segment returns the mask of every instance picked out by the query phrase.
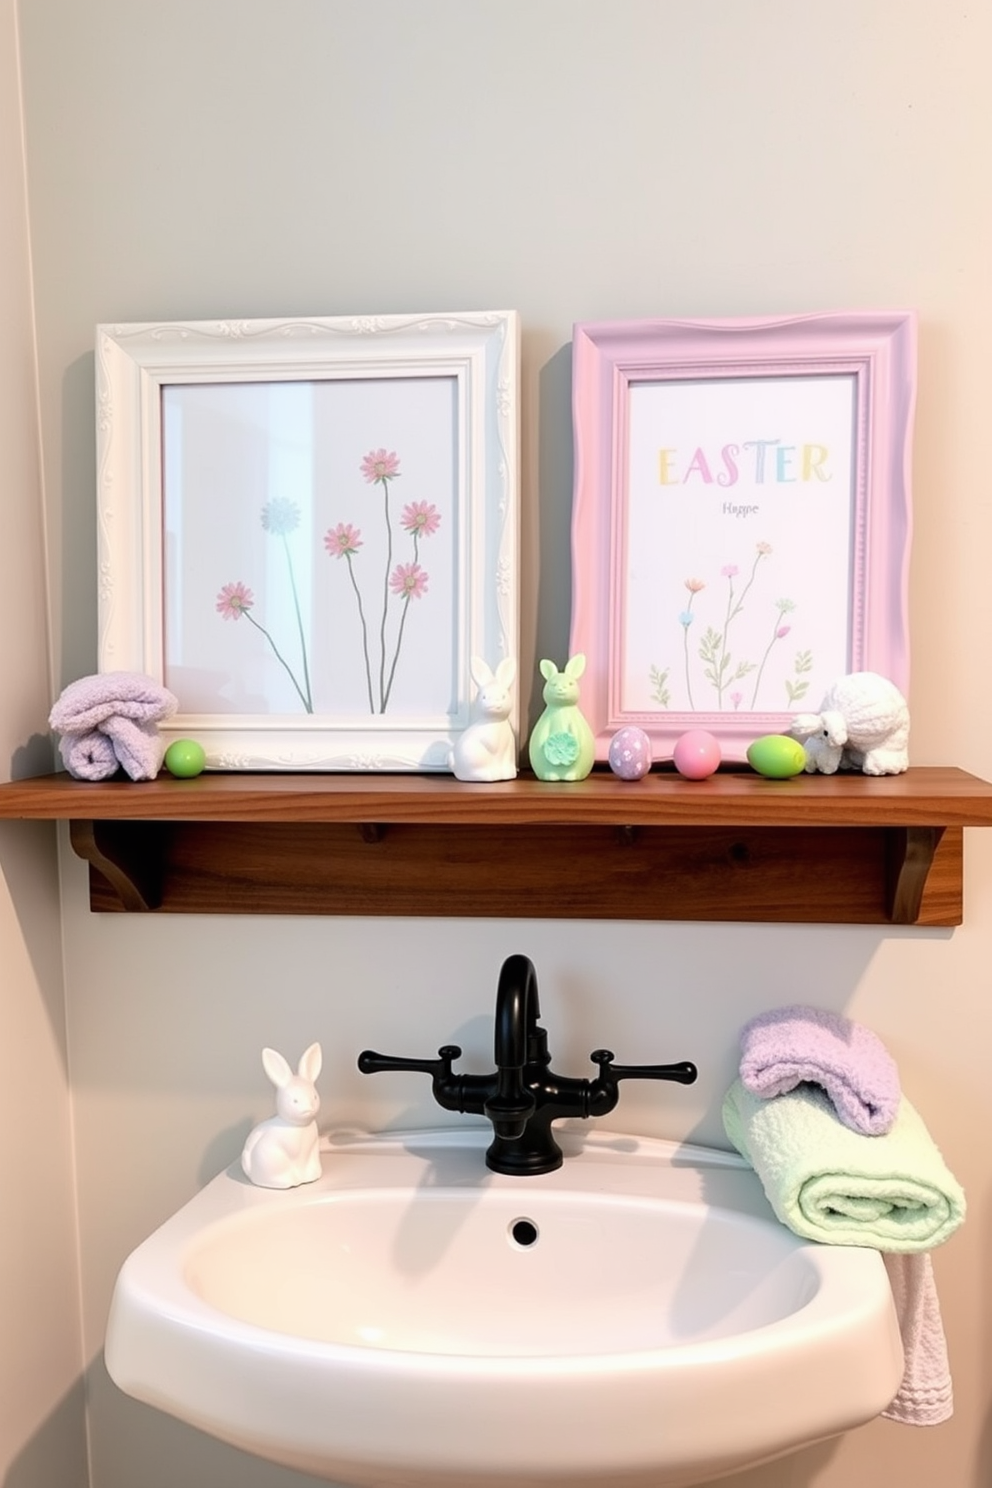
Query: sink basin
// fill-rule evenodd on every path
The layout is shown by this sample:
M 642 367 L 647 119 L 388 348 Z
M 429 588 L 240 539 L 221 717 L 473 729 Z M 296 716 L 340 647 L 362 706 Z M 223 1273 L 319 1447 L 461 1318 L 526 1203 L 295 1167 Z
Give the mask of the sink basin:
M 244 1450 L 330 1480 L 379 1488 L 549 1488 L 602 1483 L 687 1488 L 859 1425 L 885 1409 L 902 1380 L 902 1351 L 887 1275 L 877 1252 L 807 1243 L 777 1223 L 753 1173 L 733 1154 L 602 1131 L 558 1129 L 565 1166 L 541 1177 L 508 1177 L 484 1167 L 489 1128 L 334 1138 L 324 1144 L 322 1178 L 290 1192 L 254 1188 L 234 1166 L 211 1182 L 128 1258 L 117 1281 L 107 1330 L 106 1365 L 120 1389 Z

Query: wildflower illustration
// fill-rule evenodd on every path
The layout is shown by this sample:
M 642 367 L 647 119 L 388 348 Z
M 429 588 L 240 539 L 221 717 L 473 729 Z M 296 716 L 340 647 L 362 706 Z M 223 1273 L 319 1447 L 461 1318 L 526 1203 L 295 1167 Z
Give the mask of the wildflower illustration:
M 772 633 L 764 652 L 758 669 L 750 707 L 754 710 L 764 670 L 769 657 L 777 642 L 785 638 L 791 632 L 791 625 L 781 623 L 783 616 L 795 610 L 795 604 L 789 599 L 779 599 L 775 605 L 778 615 L 778 620 L 774 623 Z
M 677 617 L 682 630 L 682 666 L 689 711 L 697 711 L 694 690 L 694 661 L 704 682 L 716 693 L 714 711 L 739 710 L 745 703 L 745 690 L 738 684 L 753 676 L 748 707 L 755 711 L 769 659 L 777 646 L 789 635 L 793 627 L 786 619 L 797 607 L 790 597 L 774 601 L 774 619 L 757 661 L 748 655 L 736 655 L 731 643 L 733 630 L 749 601 L 753 609 L 759 593 L 755 588 L 760 568 L 774 551 L 768 542 L 757 542 L 751 562 L 743 574 L 738 563 L 726 563 L 719 571 L 725 587 L 710 590 L 719 606 L 716 617 L 706 624 L 694 653 L 690 645 L 690 630 L 699 616 L 693 604 L 708 586 L 706 579 L 691 577 L 682 581 L 690 599 Z M 792 678 L 784 681 L 788 704 L 793 704 L 807 692 L 814 659 L 810 650 L 796 652 Z M 652 700 L 666 708 L 672 699 L 667 684 L 670 669 L 651 664 L 648 671 Z
M 241 580 L 223 585 L 217 596 L 215 607 L 222 619 L 236 621 L 244 618 L 264 636 L 274 655 L 285 671 L 306 712 L 312 715 L 313 707 L 306 639 L 289 539 L 299 526 L 300 510 L 296 502 L 277 496 L 262 507 L 261 520 L 263 530 L 281 540 L 286 559 L 289 585 L 295 617 L 299 652 L 299 677 L 269 631 L 251 612 L 255 605 L 254 592 Z
M 753 663 L 741 662 L 733 671 L 729 642 L 731 627 L 743 610 L 748 593 L 753 586 L 759 565 L 771 552 L 769 544 L 762 542 L 756 545 L 756 551 L 748 578 L 739 591 L 735 593 L 735 582 L 740 572 L 737 564 L 727 564 L 721 571 L 721 576 L 727 580 L 727 595 L 723 628 L 714 638 L 711 657 L 706 658 L 708 665 L 704 674 L 716 689 L 718 710 L 723 708 L 723 692 L 729 684 L 740 680 L 754 668 Z
M 809 687 L 809 679 L 807 675 L 812 669 L 813 663 L 811 650 L 805 650 L 796 653 L 794 664 L 794 680 L 785 679 L 785 688 L 790 706 L 804 697 Z
M 360 530 L 342 522 L 335 528 L 329 529 L 324 538 L 324 545 L 330 555 L 337 558 L 346 558 L 349 578 L 356 600 L 362 636 L 362 643 L 369 712 L 375 712 L 368 638 L 368 628 L 361 594 L 351 561 L 363 544 Z
M 689 598 L 686 608 L 681 611 L 678 618 L 683 631 L 684 671 L 690 711 L 694 709 L 692 694 L 689 652 L 689 629 L 695 618 L 692 607 L 695 596 L 706 587 L 704 581 L 694 578 L 684 580 L 685 587 L 689 593 Z
M 651 698 L 662 707 L 667 707 L 670 701 L 670 693 L 667 686 L 669 672 L 667 668 L 663 671 L 652 665 L 649 673 L 651 685 Z
M 411 603 L 428 593 L 429 575 L 420 562 L 420 541 L 434 535 L 440 526 L 441 516 L 434 505 L 422 500 L 411 502 L 402 509 L 397 525 L 412 542 L 412 561 L 400 561 L 394 567 L 394 550 L 397 537 L 390 502 L 390 484 L 400 477 L 400 460 L 396 453 L 381 448 L 370 452 L 361 460 L 360 473 L 368 484 L 382 486 L 382 507 L 385 530 L 385 557 L 381 588 L 382 595 L 378 626 L 378 645 L 374 668 L 365 603 L 353 563 L 363 543 L 360 529 L 342 522 L 325 534 L 324 544 L 330 556 L 346 560 L 359 618 L 369 711 L 384 713 L 388 705 L 402 648 Z M 390 618 L 395 611 L 390 599 L 401 601 L 402 607 L 395 625 L 395 640 L 390 641 Z

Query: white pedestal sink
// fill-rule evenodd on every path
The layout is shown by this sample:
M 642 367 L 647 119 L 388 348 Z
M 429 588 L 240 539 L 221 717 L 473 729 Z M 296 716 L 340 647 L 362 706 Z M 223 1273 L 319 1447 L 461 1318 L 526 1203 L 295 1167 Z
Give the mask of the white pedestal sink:
M 902 1352 L 889 1285 L 877 1252 L 804 1243 L 776 1221 L 755 1177 L 735 1155 L 600 1131 L 556 1129 L 567 1157 L 561 1169 L 539 1177 L 506 1177 L 484 1167 L 489 1127 L 335 1139 L 323 1153 L 323 1178 L 290 1192 L 253 1188 L 234 1167 L 212 1181 L 129 1257 L 117 1281 L 106 1338 L 107 1369 L 122 1390 L 249 1452 L 330 1480 L 386 1488 L 579 1488 L 583 1483 L 672 1488 L 701 1483 L 864 1423 L 887 1406 L 901 1382 Z

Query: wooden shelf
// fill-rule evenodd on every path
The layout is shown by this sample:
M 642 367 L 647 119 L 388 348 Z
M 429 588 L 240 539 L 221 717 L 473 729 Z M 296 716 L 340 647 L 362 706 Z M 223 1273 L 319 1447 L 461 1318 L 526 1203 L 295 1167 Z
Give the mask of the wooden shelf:
M 900 776 L 876 779 L 854 774 L 769 781 L 749 772 L 722 772 L 700 783 L 657 769 L 639 783 L 622 782 L 605 770 L 575 784 L 545 783 L 524 775 L 514 781 L 475 786 L 440 775 L 207 774 L 192 780 L 81 782 L 62 774 L 0 785 L 0 818 L 68 819 L 73 849 L 90 864 L 91 908 L 102 911 L 576 918 L 955 925 L 962 922 L 963 827 L 992 825 L 992 785 L 955 768 L 915 768 Z

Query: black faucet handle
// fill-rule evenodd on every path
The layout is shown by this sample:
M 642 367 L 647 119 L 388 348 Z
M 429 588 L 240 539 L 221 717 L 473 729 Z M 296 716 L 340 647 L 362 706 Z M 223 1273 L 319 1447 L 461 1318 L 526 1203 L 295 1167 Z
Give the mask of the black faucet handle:
M 369 1074 L 392 1071 L 406 1071 L 426 1073 L 437 1079 L 450 1079 L 452 1075 L 452 1062 L 461 1056 L 463 1050 L 457 1045 L 446 1045 L 439 1048 L 437 1059 L 412 1059 L 381 1054 L 371 1050 L 364 1050 L 358 1057 L 358 1069 L 364 1074 Z
M 487 1118 L 492 1122 L 496 1136 L 508 1140 L 518 1140 L 523 1134 L 529 1121 L 536 1109 L 536 1101 L 533 1093 L 523 1085 L 520 1071 L 515 1069 L 504 1069 L 497 1072 L 496 1087 L 484 1102 L 483 1111 Z
M 690 1060 L 667 1064 L 636 1066 L 617 1065 L 613 1063 L 614 1055 L 612 1051 L 605 1049 L 597 1049 L 590 1056 L 591 1060 L 599 1065 L 601 1078 L 608 1081 L 618 1081 L 626 1078 L 668 1080 L 684 1084 L 692 1084 L 697 1078 L 697 1067 Z

